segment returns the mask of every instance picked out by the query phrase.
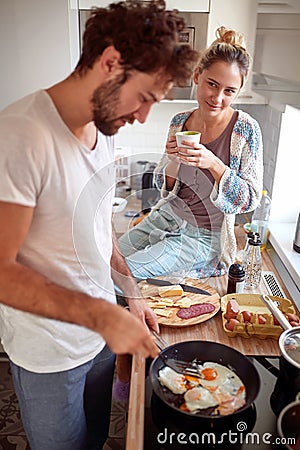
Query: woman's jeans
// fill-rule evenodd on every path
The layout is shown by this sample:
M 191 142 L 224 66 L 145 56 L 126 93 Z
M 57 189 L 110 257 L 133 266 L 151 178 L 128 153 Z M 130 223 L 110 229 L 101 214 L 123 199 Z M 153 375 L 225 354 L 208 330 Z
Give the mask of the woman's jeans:
M 197 227 L 190 224 L 176 215 L 167 203 L 158 210 L 152 212 L 137 225 L 125 233 L 119 240 L 119 244 L 120 250 L 132 272 L 133 276 L 140 279 L 179 272 L 185 272 L 185 276 L 192 270 L 205 268 L 209 275 L 210 269 L 210 265 L 215 258 L 220 256 L 220 232 L 215 232 L 202 228 Z M 211 268 L 212 272 L 215 268 L 215 264 Z
M 102 351 L 92 360 L 74 369 L 52 373 L 36 373 L 30 372 L 16 365 L 10 361 L 15 389 L 19 402 L 23 424 L 31 450 L 101 450 L 108 436 L 110 417 L 112 383 L 115 364 L 115 355 L 105 346 Z

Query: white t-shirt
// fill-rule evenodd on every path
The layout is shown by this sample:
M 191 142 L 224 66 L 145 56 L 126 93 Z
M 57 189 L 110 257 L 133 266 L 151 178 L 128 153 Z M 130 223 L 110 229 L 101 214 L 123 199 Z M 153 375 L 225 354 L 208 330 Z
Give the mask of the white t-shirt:
M 81 143 L 71 132 L 62 120 L 48 94 L 44 91 L 39 91 L 18 101 L 0 113 L 0 200 L 34 207 L 33 219 L 27 236 L 18 253 L 18 262 L 42 274 L 55 283 L 70 289 L 115 303 L 115 296 L 110 267 L 110 261 L 112 249 L 111 220 L 115 176 L 114 161 L 114 139 L 98 133 L 97 147 L 92 151 Z M 28 370 L 41 373 L 67 370 L 89 361 L 103 348 L 105 342 L 99 334 L 81 326 L 44 318 L 0 304 L 0 334 L 4 349 L 14 363 Z

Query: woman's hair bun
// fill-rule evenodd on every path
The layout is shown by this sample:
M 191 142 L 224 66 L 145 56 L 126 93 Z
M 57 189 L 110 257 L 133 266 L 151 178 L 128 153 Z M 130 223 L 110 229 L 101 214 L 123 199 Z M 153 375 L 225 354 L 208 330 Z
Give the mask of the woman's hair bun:
M 241 87 L 243 86 L 245 78 L 248 75 L 251 58 L 245 47 L 244 35 L 232 29 L 226 28 L 225 26 L 221 26 L 216 31 L 217 39 L 203 52 L 198 66 L 200 75 L 205 70 L 209 69 L 211 65 L 219 61 L 223 61 L 229 64 L 237 64 L 239 68 L 242 78 Z
M 223 26 L 221 26 L 216 30 L 216 34 L 217 38 L 215 42 L 216 43 L 224 43 L 243 48 L 244 50 L 246 49 L 245 44 L 245 40 L 244 35 L 232 29 L 227 28 Z

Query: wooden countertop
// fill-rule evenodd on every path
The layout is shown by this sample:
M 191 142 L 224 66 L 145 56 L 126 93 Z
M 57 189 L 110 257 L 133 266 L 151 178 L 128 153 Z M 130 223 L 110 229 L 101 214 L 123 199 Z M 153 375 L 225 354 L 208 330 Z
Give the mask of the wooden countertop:
M 250 355 L 259 355 L 278 356 L 280 353 L 278 341 L 270 338 L 266 339 L 236 337 L 232 338 L 228 337 L 222 327 L 221 311 L 208 321 L 200 324 L 182 328 L 171 328 L 161 326 L 161 335 L 167 342 L 172 343 L 188 340 L 212 340 L 211 337 L 214 336 L 213 340 L 235 348 L 245 354 Z M 126 450 L 143 450 L 144 428 L 144 410 L 145 366 L 145 360 L 139 356 L 133 357 L 130 394 L 128 412 L 128 419 L 126 445 Z M 263 263 L 263 270 L 273 272 L 278 280 L 286 295 L 286 298 L 291 298 L 283 282 L 275 268 L 268 254 L 268 250 L 262 251 Z M 221 297 L 226 294 L 227 284 L 227 275 L 222 277 L 213 277 L 205 282 L 215 288 Z M 236 229 L 236 236 L 241 248 L 245 240 L 245 235 L 240 224 Z M 268 293 L 262 280 L 258 290 L 248 291 L 246 293 Z

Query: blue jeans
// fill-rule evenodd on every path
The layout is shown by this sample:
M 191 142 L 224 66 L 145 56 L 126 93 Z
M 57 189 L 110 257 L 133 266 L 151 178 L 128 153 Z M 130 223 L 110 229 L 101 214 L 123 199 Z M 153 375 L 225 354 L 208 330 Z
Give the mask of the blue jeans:
M 10 361 L 15 389 L 19 402 L 23 424 L 31 450 L 101 450 L 108 436 L 110 417 L 112 383 L 115 364 L 115 356 L 106 346 L 102 351 L 92 360 L 78 367 L 61 372 L 49 373 L 36 373 L 30 372 L 16 365 Z
M 205 268 L 208 276 L 212 273 L 215 268 L 215 261 L 212 265 L 213 260 L 220 257 L 221 252 L 220 245 L 220 232 L 209 230 L 191 225 L 176 215 L 168 204 L 164 204 L 159 210 L 155 210 L 138 224 L 125 233 L 118 241 L 120 250 L 126 261 L 134 277 L 143 279 L 145 278 L 185 271 L 186 275 L 196 269 L 201 269 Z

